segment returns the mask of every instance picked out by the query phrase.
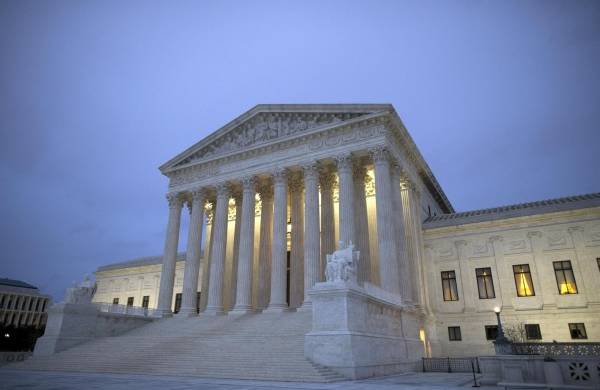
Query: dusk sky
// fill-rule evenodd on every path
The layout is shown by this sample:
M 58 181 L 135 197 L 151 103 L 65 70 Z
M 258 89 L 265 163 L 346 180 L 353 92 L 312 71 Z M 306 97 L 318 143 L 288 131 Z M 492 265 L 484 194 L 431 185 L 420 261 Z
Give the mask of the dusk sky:
M 600 191 L 600 1 L 204 1 L 4 1 L 0 2 L 0 276 L 25 280 L 61 301 L 65 288 L 101 265 L 162 252 L 167 218 L 167 178 L 159 174 L 158 166 L 258 103 L 392 103 L 457 211 L 461 211 Z M 180 248 L 185 248 L 186 233 L 181 235 Z

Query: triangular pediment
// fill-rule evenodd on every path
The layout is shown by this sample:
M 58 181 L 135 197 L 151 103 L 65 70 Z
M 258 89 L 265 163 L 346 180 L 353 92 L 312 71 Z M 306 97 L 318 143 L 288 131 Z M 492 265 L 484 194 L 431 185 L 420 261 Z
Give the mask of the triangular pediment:
M 327 128 L 338 125 L 377 113 L 390 110 L 391 105 L 369 104 L 363 105 L 345 104 L 331 105 L 260 105 L 247 112 L 213 133 L 160 167 L 163 173 L 211 159 L 296 136 L 320 128 Z

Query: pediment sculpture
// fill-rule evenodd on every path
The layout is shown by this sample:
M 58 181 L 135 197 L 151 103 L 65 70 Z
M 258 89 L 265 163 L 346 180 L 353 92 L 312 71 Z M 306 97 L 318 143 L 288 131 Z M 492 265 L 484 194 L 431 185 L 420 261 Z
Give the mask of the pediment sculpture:
M 332 254 L 326 256 L 327 262 L 325 271 L 326 281 L 329 283 L 344 283 L 355 284 L 357 283 L 356 270 L 359 259 L 360 253 L 359 251 L 354 250 L 354 246 L 351 241 L 346 247 L 343 241 L 339 241 L 339 249 Z
M 90 279 L 89 275 L 86 274 L 83 281 L 79 283 L 74 283 L 72 287 L 68 288 L 65 295 L 65 303 L 76 304 L 90 304 L 96 290 L 96 283 Z

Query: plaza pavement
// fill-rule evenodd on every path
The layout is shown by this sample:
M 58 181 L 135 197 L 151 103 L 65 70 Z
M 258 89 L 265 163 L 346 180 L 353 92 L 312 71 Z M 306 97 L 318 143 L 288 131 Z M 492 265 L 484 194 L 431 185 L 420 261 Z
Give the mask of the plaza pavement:
M 310 390 L 415 390 L 467 389 L 472 387 L 472 374 L 456 373 L 411 373 L 367 380 L 338 382 L 325 384 L 294 382 L 280 382 L 214 379 L 204 378 L 111 374 L 60 372 L 18 371 L 5 368 L 0 370 L 0 390 L 77 390 L 81 389 L 124 390 L 199 390 L 276 390 L 287 389 Z M 483 387 L 480 389 L 500 389 L 496 387 Z

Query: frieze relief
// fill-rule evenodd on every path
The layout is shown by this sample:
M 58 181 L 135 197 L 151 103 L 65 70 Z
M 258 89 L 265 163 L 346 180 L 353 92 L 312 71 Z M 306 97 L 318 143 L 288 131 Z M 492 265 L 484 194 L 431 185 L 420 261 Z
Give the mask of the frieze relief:
M 589 246 L 600 246 L 600 224 L 597 224 L 592 226 L 584 231 L 588 234 L 585 234 L 586 238 L 586 245 Z
M 367 139 L 376 136 L 385 131 L 382 124 L 377 124 L 377 120 L 373 119 L 362 125 L 368 127 L 343 128 L 333 129 L 322 134 L 311 135 L 311 139 L 307 140 L 294 140 L 289 142 L 300 145 L 304 144 L 309 151 L 317 151 L 321 149 L 326 149 L 345 144 L 352 144 L 358 140 Z M 182 168 L 169 174 L 169 188 L 174 188 L 226 173 L 216 162 L 210 162 L 201 165 L 186 167 Z M 261 152 L 255 151 L 252 155 L 266 154 L 282 148 L 290 147 L 290 143 L 282 143 L 271 146 L 266 150 Z M 373 183 L 370 184 L 371 192 L 373 192 Z M 367 182 L 367 188 L 369 188 L 369 183 Z
M 469 257 L 488 257 L 493 255 L 493 254 L 488 243 L 489 242 L 483 241 L 485 242 L 474 242 L 471 246 L 471 252 Z
M 333 125 L 359 117 L 368 113 L 260 113 L 246 121 L 180 162 L 175 166 L 181 166 L 200 159 L 221 155 L 257 145 L 264 144 L 276 139 L 294 135 L 315 128 Z
M 450 259 L 455 259 L 456 257 L 456 250 L 452 247 L 449 246 L 445 247 L 440 247 L 436 248 L 437 257 L 440 259 L 445 259 L 443 260 Z
M 521 253 L 530 252 L 530 250 L 529 245 L 527 241 L 523 239 L 516 239 L 512 240 L 507 240 L 504 244 L 504 252 L 508 254 L 516 254 Z
M 570 242 L 567 238 L 566 234 L 561 231 L 555 231 L 553 232 L 549 232 L 545 235 L 546 237 L 547 250 L 559 249 L 571 247 Z

